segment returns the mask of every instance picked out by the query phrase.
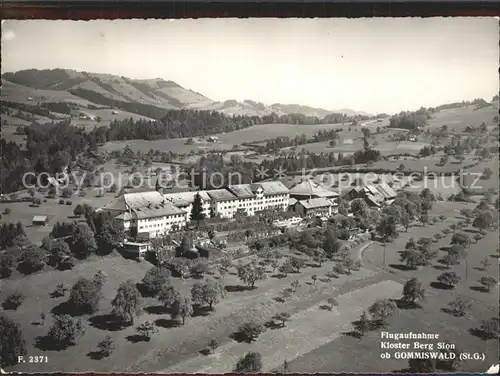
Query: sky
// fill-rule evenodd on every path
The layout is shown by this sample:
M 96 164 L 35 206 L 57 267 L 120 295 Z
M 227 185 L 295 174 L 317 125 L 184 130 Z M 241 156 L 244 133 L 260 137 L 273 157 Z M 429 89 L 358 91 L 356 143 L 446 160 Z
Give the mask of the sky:
M 63 68 L 99 73 L 108 73 L 137 79 L 162 77 L 217 101 L 250 99 L 266 103 L 300 104 L 332 110 L 347 108 L 372 113 L 392 113 L 482 97 L 489 101 L 499 90 L 499 23 L 497 18 L 426 18 L 304 19 L 257 19 L 115 20 L 74 21 L 50 20 L 2 20 L 2 73 L 28 69 L 44 69 Z

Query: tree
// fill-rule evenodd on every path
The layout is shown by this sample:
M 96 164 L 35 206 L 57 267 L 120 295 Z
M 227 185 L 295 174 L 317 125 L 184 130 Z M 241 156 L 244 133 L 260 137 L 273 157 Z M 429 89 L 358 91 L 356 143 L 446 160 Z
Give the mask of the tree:
M 477 244 L 479 240 L 483 239 L 483 236 L 481 234 L 477 234 L 474 236 L 474 240 L 476 241 L 476 245 Z
M 158 329 L 154 324 L 154 323 L 148 321 L 138 326 L 136 329 L 137 332 L 149 341 L 154 334 L 158 333 Z
M 285 260 L 285 261 L 278 269 L 280 273 L 285 274 L 285 276 L 293 271 L 293 267 L 292 267 L 290 258 L 289 258 Z
M 424 266 L 428 264 L 428 262 L 426 258 L 422 253 L 415 249 L 407 249 L 409 250 L 402 251 L 400 255 L 400 260 L 406 262 L 406 266 L 411 269 L 415 269 L 419 267 L 420 266 Z
M 31 246 L 22 251 L 18 260 L 19 267 L 23 272 L 27 274 L 35 272 L 41 269 L 45 266 L 45 260 L 46 256 L 44 251 L 37 247 Z
M 369 307 L 368 311 L 374 319 L 378 321 L 384 327 L 387 323 L 387 319 L 391 316 L 397 311 L 397 306 L 392 300 L 386 299 L 377 300 L 377 301 Z
M 200 278 L 206 273 L 210 270 L 208 264 L 200 260 L 199 260 L 190 266 L 189 270 L 191 274 L 191 275 L 195 277 L 196 278 Z
M 315 285 L 317 279 L 317 275 L 312 275 L 311 278 L 313 282 L 313 285 Z
M 481 179 L 487 180 L 490 179 L 493 173 L 491 169 L 488 167 L 486 167 L 483 171 L 482 176 L 481 174 Z
M 314 257 L 314 261 L 317 262 L 318 266 L 321 267 L 323 263 L 327 260 L 326 253 L 321 249 L 316 249 L 315 252 Z
M 285 327 L 285 323 L 290 319 L 291 315 L 287 312 L 283 312 L 276 314 L 273 318 L 273 319 L 281 322 L 281 326 L 284 327 Z
M 423 287 L 421 282 L 416 278 L 412 278 L 406 282 L 403 288 L 403 300 L 407 302 L 414 304 L 416 300 L 425 300 L 425 290 Z
M 305 260 L 301 258 L 295 257 L 291 257 L 291 264 L 292 268 L 295 268 L 297 273 L 299 273 L 301 268 L 304 267 L 305 263 Z
M 456 297 L 453 301 L 449 302 L 448 305 L 452 314 L 459 317 L 464 316 L 468 310 L 472 308 L 472 304 L 470 300 L 466 298 L 460 297 Z
M 27 354 L 25 341 L 21 325 L 15 322 L 3 313 L 0 313 L 0 365 L 7 366 L 18 364 L 18 356 L 23 356 Z
M 260 324 L 258 324 L 254 322 L 248 322 L 246 323 L 245 323 L 240 326 L 238 331 L 241 336 L 245 338 L 250 342 L 251 342 L 257 338 L 258 336 L 264 332 L 264 327 Z
M 54 316 L 54 322 L 48 333 L 48 337 L 53 341 L 61 347 L 67 347 L 75 344 L 75 341 L 85 333 L 85 328 L 83 323 L 81 319 L 74 319 L 69 315 L 63 315 L 59 316 Z
M 488 269 L 488 268 L 491 264 L 491 263 L 488 258 L 489 257 L 485 257 L 481 262 L 481 269 L 484 271 Z
M 12 251 L 5 251 L 4 253 L 0 254 L 0 278 L 6 278 L 10 276 L 12 272 L 12 270 L 16 261 L 16 257 Z
M 219 347 L 219 343 L 216 339 L 212 339 L 209 343 L 208 346 L 212 351 L 212 353 L 215 353 L 215 350 Z
M 97 245 L 95 239 L 94 234 L 87 223 L 79 223 L 74 232 L 72 239 L 72 244 L 71 249 L 75 256 L 82 259 L 86 258 L 93 252 L 97 249 Z
M 385 242 L 393 238 L 397 237 L 398 234 L 397 229 L 397 221 L 395 217 L 393 216 L 386 216 L 382 218 L 377 227 L 377 232 L 379 233 L 383 240 Z
M 241 373 L 249 373 L 260 372 L 262 368 L 262 362 L 260 353 L 254 352 L 249 352 L 243 357 L 239 359 L 234 368 L 234 372 Z
M 346 256 L 343 261 L 342 263 L 348 274 L 350 274 L 353 268 L 354 268 L 355 262 L 350 256 Z
M 223 296 L 223 292 L 220 285 L 215 280 L 211 279 L 207 279 L 204 283 L 197 283 L 192 286 L 191 293 L 192 297 L 195 302 L 205 303 L 209 305 L 209 309 L 213 311 L 213 306 L 220 302 L 220 300 Z
M 101 289 L 102 285 L 100 285 L 95 279 L 90 279 L 80 278 L 72 287 L 70 292 L 70 296 L 68 301 L 72 308 L 75 312 L 88 313 L 93 313 L 97 311 L 99 307 L 99 303 L 102 297 Z
M 2 305 L 4 309 L 15 310 L 17 310 L 22 304 L 25 298 L 23 294 L 19 291 L 15 291 L 7 296 Z
M 107 357 L 114 351 L 115 347 L 114 343 L 111 337 L 112 336 L 107 335 L 104 339 L 97 344 L 97 347 L 102 356 Z
M 300 285 L 299 281 L 297 280 L 293 280 L 295 281 L 291 282 L 291 285 L 294 293 L 295 293 Z
M 363 311 L 358 321 L 354 323 L 355 330 L 362 336 L 370 329 L 370 321 L 366 312 L 367 311 Z
M 472 226 L 477 228 L 481 230 L 485 230 L 489 228 L 493 223 L 494 222 L 494 218 L 492 214 L 489 210 L 485 211 L 481 211 L 476 217 L 473 222 Z
M 456 233 L 452 236 L 451 243 L 452 244 L 456 244 L 460 245 L 465 248 L 466 248 L 470 245 L 471 239 L 470 241 L 470 237 L 468 234 L 461 232 L 460 233 Z
M 327 256 L 327 257 L 332 258 L 335 253 L 337 253 L 340 248 L 341 245 L 336 236 L 334 231 L 332 229 L 328 229 L 325 233 L 325 237 L 323 243 L 323 248 Z
M 479 282 L 484 286 L 488 293 L 489 292 L 490 292 L 492 288 L 498 284 L 498 280 L 495 278 L 491 276 L 484 276 L 480 278 Z
M 192 205 L 191 214 L 191 220 L 196 221 L 197 221 L 197 225 L 199 228 L 199 224 L 201 220 L 205 219 L 205 215 L 203 207 L 203 202 L 200 194 L 199 192 L 195 195 L 194 200 Z
M 170 283 L 171 274 L 167 267 L 163 266 L 155 266 L 148 270 L 142 280 L 142 287 L 147 294 L 151 296 L 157 296 L 160 291 L 162 287 Z
M 84 214 L 84 207 L 83 209 L 82 205 L 79 204 L 74 208 L 73 213 L 75 216 L 80 217 Z
M 182 317 L 182 325 L 186 324 L 185 323 L 185 317 L 193 315 L 193 308 L 192 303 L 190 298 L 179 295 L 174 302 L 171 307 L 171 317 L 174 319 L 178 317 Z
M 134 318 L 138 316 L 142 311 L 141 306 L 142 303 L 139 291 L 131 279 L 127 281 L 122 283 L 119 287 L 116 295 L 112 302 L 113 309 L 112 314 L 124 322 L 127 323 L 133 324 Z
M 495 317 L 490 319 L 482 321 L 480 329 L 484 334 L 487 340 L 488 339 L 493 339 L 498 338 L 500 330 L 500 320 Z
M 351 212 L 357 217 L 366 218 L 368 215 L 369 208 L 365 200 L 363 199 L 354 199 L 351 203 Z
M 451 288 L 452 288 L 461 281 L 461 278 L 454 272 L 447 272 L 443 273 L 437 277 L 438 282 L 439 282 Z
M 329 305 L 329 309 L 330 311 L 333 310 L 333 307 L 338 307 L 339 305 L 338 301 L 335 298 L 331 297 L 330 299 L 329 297 L 327 301 Z
M 442 261 L 448 268 L 452 265 L 456 265 L 460 263 L 461 261 L 460 255 L 452 253 L 449 253 L 443 257 Z
M 166 307 L 170 307 L 179 299 L 180 295 L 180 293 L 176 288 L 169 284 L 164 284 L 160 289 L 159 293 L 157 295 L 158 300 Z
M 253 289 L 256 282 L 266 279 L 265 268 L 259 265 L 255 262 L 253 262 L 240 266 L 237 270 L 238 276 L 240 280 L 248 285 Z

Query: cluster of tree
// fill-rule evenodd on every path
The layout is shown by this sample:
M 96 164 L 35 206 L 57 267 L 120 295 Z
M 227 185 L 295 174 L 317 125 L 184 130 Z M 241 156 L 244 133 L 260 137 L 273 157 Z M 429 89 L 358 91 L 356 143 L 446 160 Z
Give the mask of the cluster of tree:
M 334 129 L 332 130 L 321 130 L 316 133 L 312 138 L 308 138 L 305 134 L 298 135 L 293 138 L 287 136 L 279 137 L 274 138 L 266 142 L 265 146 L 259 148 L 259 152 L 263 153 L 275 150 L 279 150 L 286 147 L 303 145 L 303 144 L 326 141 L 335 140 L 339 139 L 338 132 L 339 134 L 340 129 Z
M 4 222 L 0 227 L 0 249 L 2 249 L 19 246 L 26 242 L 26 232 L 24 226 L 19 222 L 15 224 L 13 223 L 8 223 Z
M 391 117 L 390 120 L 389 128 L 400 128 L 407 129 L 413 131 L 418 131 L 419 128 L 427 125 L 427 121 L 431 118 L 431 114 L 428 109 L 422 107 L 418 110 L 413 112 L 410 111 L 402 112 Z
M 292 155 L 285 157 L 280 157 L 271 159 L 267 159 L 261 162 L 258 168 L 270 171 L 281 169 L 288 172 L 293 172 L 300 171 L 303 169 L 326 168 L 334 166 L 339 166 L 352 165 L 355 163 L 353 155 L 348 155 L 344 156 L 342 152 L 338 153 L 307 153 L 304 151 L 298 156 Z
M 4 139 L 0 140 L 0 146 L 2 150 L 2 159 L 1 164 L 2 172 L 1 177 L 2 191 L 6 192 L 10 192 L 18 190 L 22 188 L 22 179 L 24 174 L 28 172 L 33 172 L 38 173 L 47 172 L 51 174 L 59 172 L 72 161 L 76 159 L 77 154 L 83 152 L 88 147 L 90 142 L 89 137 L 83 130 L 69 125 L 68 121 L 64 121 L 52 124 L 45 124 L 34 127 L 26 127 L 27 145 L 26 143 L 27 151 L 23 152 L 15 142 L 6 142 Z M 29 177 L 27 183 L 31 184 L 35 183 L 35 177 Z
M 47 107 L 40 104 L 36 105 L 15 102 L 5 101 L 0 101 L 0 106 L 4 108 L 5 107 L 16 109 L 20 111 L 49 118 L 54 119 L 54 116 L 50 112 L 51 110 Z
M 405 250 L 400 254 L 401 261 L 405 262 L 407 267 L 411 269 L 415 269 L 420 266 L 424 266 L 429 265 L 430 261 L 434 259 L 437 255 L 437 251 L 432 249 L 432 238 L 419 238 L 416 242 L 414 238 L 410 238 L 405 247 Z
M 201 157 L 194 169 L 189 169 L 189 179 L 194 182 L 195 186 L 202 187 L 199 189 L 209 189 L 220 188 L 229 184 L 248 184 L 254 182 L 254 164 L 250 162 L 236 163 L 229 163 L 225 162 L 223 156 L 219 154 L 210 154 Z

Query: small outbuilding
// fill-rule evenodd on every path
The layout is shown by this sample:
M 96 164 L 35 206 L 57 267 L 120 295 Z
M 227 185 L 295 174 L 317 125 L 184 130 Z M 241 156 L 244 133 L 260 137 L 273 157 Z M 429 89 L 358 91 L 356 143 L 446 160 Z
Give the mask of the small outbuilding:
M 34 216 L 32 220 L 33 227 L 34 226 L 46 226 L 48 222 L 48 217 L 46 216 Z

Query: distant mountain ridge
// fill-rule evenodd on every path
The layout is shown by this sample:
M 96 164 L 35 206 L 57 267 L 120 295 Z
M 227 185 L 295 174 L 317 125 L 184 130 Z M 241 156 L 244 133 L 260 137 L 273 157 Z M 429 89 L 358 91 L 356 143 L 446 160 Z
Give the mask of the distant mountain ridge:
M 230 99 L 223 102 L 215 101 L 197 92 L 185 88 L 175 82 L 166 80 L 162 78 L 146 79 L 132 79 L 122 76 L 107 74 L 92 73 L 66 69 L 59 69 L 43 70 L 32 69 L 2 74 L 2 100 L 24 102 L 28 101 L 61 102 L 75 102 L 75 98 L 81 97 L 77 102 L 94 102 L 90 97 L 97 97 L 115 101 L 135 103 L 154 106 L 166 109 L 190 109 L 215 111 L 230 115 L 263 116 L 274 112 L 278 115 L 295 114 L 300 114 L 322 118 L 331 113 L 344 113 L 348 116 L 362 115 L 369 116 L 367 113 L 348 109 L 333 111 L 295 104 L 283 104 L 277 103 L 270 105 L 248 99 L 241 102 Z M 98 106 L 103 103 L 93 103 Z

